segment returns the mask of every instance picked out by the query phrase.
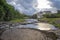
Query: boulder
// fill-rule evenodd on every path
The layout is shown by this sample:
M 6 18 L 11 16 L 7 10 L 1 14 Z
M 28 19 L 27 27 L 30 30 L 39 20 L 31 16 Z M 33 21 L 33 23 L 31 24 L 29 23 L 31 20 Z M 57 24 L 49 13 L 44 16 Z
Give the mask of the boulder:
M 11 29 L 7 30 L 4 32 L 3 33 L 1 37 L 2 40 L 57 40 L 56 34 L 52 32 L 44 31 L 36 29 L 26 28 L 21 28 L 19 29 Z

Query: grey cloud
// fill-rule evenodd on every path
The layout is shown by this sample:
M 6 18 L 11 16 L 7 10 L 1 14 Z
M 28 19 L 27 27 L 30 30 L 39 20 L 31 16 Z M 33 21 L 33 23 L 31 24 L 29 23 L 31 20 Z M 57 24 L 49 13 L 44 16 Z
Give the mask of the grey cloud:
M 60 9 L 60 0 L 48 0 L 52 3 L 51 6 L 56 8 L 59 9 Z
M 33 6 L 33 4 L 35 4 L 37 0 L 7 0 L 7 2 L 15 7 L 15 9 L 17 9 L 19 11 L 29 15 L 32 15 L 36 10 Z
M 7 2 L 14 6 L 16 10 L 17 9 L 19 11 L 24 13 L 28 15 L 32 15 L 34 12 L 38 12 L 37 11 L 34 7 L 34 6 L 39 4 L 37 4 L 37 0 L 7 0 Z M 44 10 L 53 10 L 60 9 L 60 0 L 48 0 L 51 2 L 51 6 L 54 8 L 50 9 L 41 9 Z M 55 8 L 57 9 L 54 9 Z

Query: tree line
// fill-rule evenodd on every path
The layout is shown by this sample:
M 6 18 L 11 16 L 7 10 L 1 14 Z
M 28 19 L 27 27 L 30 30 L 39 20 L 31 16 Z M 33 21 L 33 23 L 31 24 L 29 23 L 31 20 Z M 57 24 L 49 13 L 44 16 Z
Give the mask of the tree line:
M 58 10 L 58 12 L 53 14 L 51 13 L 44 14 L 43 16 L 47 18 L 60 18 L 60 10 Z
M 16 10 L 15 10 L 13 6 L 9 5 L 6 1 L 7 0 L 0 0 L 0 21 L 9 21 L 13 19 L 20 19 L 25 17 L 27 15 L 22 14 Z

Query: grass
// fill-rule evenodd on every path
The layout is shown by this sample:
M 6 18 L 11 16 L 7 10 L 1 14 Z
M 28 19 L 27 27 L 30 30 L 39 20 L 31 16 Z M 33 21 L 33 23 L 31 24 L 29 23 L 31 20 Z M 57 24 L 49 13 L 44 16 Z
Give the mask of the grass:
M 51 24 L 55 25 L 56 27 L 60 28 L 60 23 L 56 21 L 58 21 L 59 20 L 60 22 L 60 18 L 42 18 L 39 20 L 46 21 Z
M 15 19 L 10 21 L 11 22 L 16 22 L 14 23 L 19 22 L 24 22 L 26 20 L 22 19 Z

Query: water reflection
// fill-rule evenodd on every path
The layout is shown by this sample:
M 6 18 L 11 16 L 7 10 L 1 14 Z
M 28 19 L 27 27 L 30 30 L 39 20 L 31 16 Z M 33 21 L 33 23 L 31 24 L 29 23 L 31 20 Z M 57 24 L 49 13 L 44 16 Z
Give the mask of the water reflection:
M 56 26 L 46 23 L 32 23 L 32 24 L 20 25 L 15 28 L 32 28 L 42 30 L 56 30 L 58 29 L 54 27 Z M 36 19 L 32 20 L 34 19 L 28 19 L 27 22 L 33 22 L 38 21 Z

